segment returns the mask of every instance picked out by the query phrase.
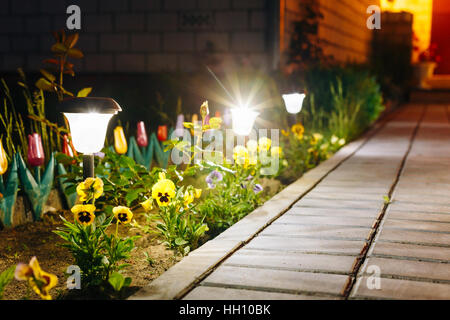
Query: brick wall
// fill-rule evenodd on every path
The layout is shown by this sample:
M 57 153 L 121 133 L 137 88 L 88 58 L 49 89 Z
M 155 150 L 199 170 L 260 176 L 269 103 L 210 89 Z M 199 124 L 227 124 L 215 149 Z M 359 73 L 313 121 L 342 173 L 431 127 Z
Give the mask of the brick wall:
M 67 16 L 66 9 L 69 4 L 76 4 L 80 6 L 82 14 L 79 48 L 85 52 L 85 58 L 76 63 L 75 70 L 90 73 L 119 72 L 148 72 L 166 70 L 175 70 L 191 71 L 202 67 L 206 63 L 219 68 L 242 62 L 263 67 L 270 65 L 270 48 L 267 29 L 268 13 L 267 6 L 270 1 L 264 0 L 23 0 L 2 0 L 0 7 L 0 71 L 11 71 L 22 65 L 27 70 L 38 70 L 41 66 L 41 61 L 50 55 L 49 49 L 54 40 L 49 32 L 65 27 Z
M 205 63 L 218 71 L 234 65 L 249 64 L 259 68 L 277 67 L 282 52 L 289 44 L 293 21 L 302 16 L 301 3 L 308 0 L 277 0 L 2 0 L 0 7 L 0 71 L 12 71 L 22 65 L 27 71 L 41 68 L 41 61 L 51 55 L 49 49 L 54 40 L 49 32 L 65 27 L 67 18 L 66 9 L 69 4 L 79 4 L 82 14 L 79 48 L 87 54 L 84 59 L 75 62 L 75 71 L 89 73 L 143 73 L 157 71 L 193 71 L 204 68 Z M 319 33 L 326 54 L 333 55 L 337 61 L 366 61 L 372 32 L 366 28 L 367 8 L 369 4 L 379 4 L 379 0 L 320 0 L 320 7 L 324 17 L 320 24 Z
M 345 62 L 349 61 L 354 62 L 365 62 L 369 56 L 370 44 L 372 37 L 372 31 L 366 27 L 366 21 L 369 16 L 366 12 L 368 5 L 379 5 L 379 0 L 341 0 L 337 1 L 325 0 L 318 0 L 320 10 L 324 17 L 319 24 L 319 37 L 325 54 L 333 56 L 335 60 Z M 303 11 L 302 7 L 305 2 L 311 0 L 281 0 L 281 16 L 283 20 L 281 24 L 282 28 L 280 38 L 280 46 L 282 51 L 289 47 L 290 36 L 293 30 L 292 26 L 292 22 L 302 16 Z

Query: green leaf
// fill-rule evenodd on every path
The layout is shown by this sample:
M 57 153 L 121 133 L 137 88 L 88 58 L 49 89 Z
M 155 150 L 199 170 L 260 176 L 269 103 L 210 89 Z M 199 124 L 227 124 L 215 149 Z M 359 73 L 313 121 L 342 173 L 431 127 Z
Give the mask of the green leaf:
M 43 90 L 44 91 L 55 92 L 56 90 L 55 86 L 50 82 L 46 79 L 44 78 L 40 78 L 35 84 L 35 86 L 39 89 Z
M 126 277 L 124 281 L 123 287 L 129 287 L 131 285 L 132 279 L 131 277 Z
M 53 45 L 52 44 L 51 50 L 52 52 L 57 54 L 61 54 L 65 53 L 68 49 L 64 44 L 58 42 Z
M 77 43 L 79 38 L 79 34 L 77 33 L 75 33 L 68 36 L 65 42 L 65 45 L 70 48 L 73 48 L 76 44 Z
M 176 238 L 175 240 L 175 244 L 179 246 L 182 246 L 188 243 L 188 241 L 187 241 L 182 238 Z
M 132 190 L 126 194 L 125 199 L 127 202 L 127 206 L 130 206 L 131 203 L 139 197 L 139 190 Z
M 14 277 L 16 266 L 14 265 L 12 266 L 0 273 L 0 299 L 2 299 L 3 293 L 6 286 L 11 282 Z
M 68 51 L 68 55 L 73 58 L 79 59 L 84 57 L 84 55 L 81 50 L 74 48 L 70 48 Z
M 82 89 L 77 93 L 77 97 L 86 97 L 91 93 L 92 89 L 92 87 L 87 87 Z
M 54 75 L 44 69 L 40 69 L 41 74 L 48 80 L 51 82 L 54 82 L 56 79 Z
M 117 272 L 113 272 L 109 278 L 108 281 L 116 292 L 118 292 L 121 290 L 125 283 L 125 279 L 123 275 Z

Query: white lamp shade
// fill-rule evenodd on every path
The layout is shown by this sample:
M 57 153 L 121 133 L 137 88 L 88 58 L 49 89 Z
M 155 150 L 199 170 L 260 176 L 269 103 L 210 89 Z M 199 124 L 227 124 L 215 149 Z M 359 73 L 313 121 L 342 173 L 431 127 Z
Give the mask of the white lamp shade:
M 285 103 L 286 109 L 288 113 L 290 113 L 295 114 L 300 112 L 302 108 L 303 101 L 305 97 L 305 94 L 295 93 L 291 93 L 293 94 L 283 94 L 282 97 Z
M 259 115 L 259 113 L 244 107 L 238 108 L 231 108 L 232 120 L 232 124 L 233 130 L 235 134 L 245 136 L 249 135 L 252 129 L 257 116 Z
M 108 123 L 114 114 L 86 113 L 64 113 L 69 123 L 72 141 L 75 148 L 78 152 L 86 154 L 92 154 L 101 151 L 104 145 Z

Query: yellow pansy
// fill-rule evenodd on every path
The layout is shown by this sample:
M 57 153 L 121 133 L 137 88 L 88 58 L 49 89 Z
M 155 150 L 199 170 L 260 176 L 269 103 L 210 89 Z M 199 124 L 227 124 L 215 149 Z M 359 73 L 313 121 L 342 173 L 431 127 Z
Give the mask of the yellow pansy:
M 268 151 L 270 149 L 271 145 L 271 139 L 270 139 L 266 137 L 261 137 L 258 141 L 258 149 L 260 152 L 263 151 Z
M 282 155 L 282 148 L 278 146 L 275 146 L 271 148 L 271 157 L 275 158 L 276 157 L 281 157 Z
M 249 162 L 249 154 L 248 150 L 244 146 L 238 145 L 233 150 L 233 158 L 238 165 L 247 166 Z
M 195 198 L 200 198 L 202 193 L 202 189 L 200 189 L 194 188 L 194 194 Z
M 319 133 L 315 133 L 312 135 L 311 142 L 310 140 L 311 145 L 314 145 L 318 143 L 323 137 L 323 135 Z
M 185 191 L 183 199 L 185 207 L 186 206 L 187 206 L 194 201 L 194 193 L 191 191 Z
M 143 207 L 146 212 L 147 210 L 147 212 L 152 210 L 153 208 L 153 200 L 154 199 L 150 198 L 146 200 L 145 201 L 140 203 L 142 207 Z
M 159 173 L 158 174 L 158 180 L 162 180 L 166 179 L 166 175 L 165 172 L 161 172 Z
M 84 205 L 79 204 L 77 205 L 76 205 L 71 208 L 71 212 L 74 214 L 74 218 L 76 221 L 84 226 L 86 226 L 90 225 L 94 222 L 95 218 L 95 213 L 96 208 L 94 205 L 90 204 Z
M 281 131 L 282 135 L 287 137 L 288 135 L 289 137 L 289 131 L 287 131 L 283 129 L 281 129 Z
M 84 202 L 92 199 L 96 199 L 100 197 L 103 193 L 103 183 L 102 179 L 98 178 L 87 178 L 85 181 L 80 183 L 77 187 L 77 193 L 79 196 L 79 201 Z
M 129 207 L 123 206 L 116 206 L 118 207 L 114 207 L 112 211 L 115 217 L 120 224 L 126 224 L 132 221 L 133 214 Z
M 222 119 L 218 117 L 211 117 L 209 121 L 210 128 L 213 129 L 220 129 L 222 123 Z
M 52 288 L 56 286 L 58 282 L 58 278 L 54 275 L 46 272 L 41 269 L 37 259 L 34 255 L 31 259 L 28 265 L 21 263 L 17 265 L 15 272 L 15 278 L 20 281 L 26 280 L 35 293 L 39 295 L 43 299 L 47 300 L 51 300 L 52 298 L 49 292 Z
M 303 138 L 304 128 L 302 124 L 300 123 L 296 123 L 298 124 L 294 124 L 291 128 L 291 130 L 296 137 L 297 139 L 301 140 Z
M 165 178 L 165 174 L 164 173 L 160 173 L 159 177 L 160 177 L 159 181 L 152 187 L 152 196 L 157 202 L 159 206 L 167 206 L 175 195 L 175 184 L 170 180 Z

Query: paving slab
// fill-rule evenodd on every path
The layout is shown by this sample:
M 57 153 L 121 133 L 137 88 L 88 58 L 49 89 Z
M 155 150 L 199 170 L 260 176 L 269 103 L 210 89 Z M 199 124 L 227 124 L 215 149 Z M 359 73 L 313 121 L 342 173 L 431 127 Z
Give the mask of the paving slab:
M 377 241 L 389 242 L 406 243 L 412 243 L 417 244 L 430 245 L 428 244 L 439 246 L 450 247 L 450 234 L 434 233 L 421 231 L 399 230 L 386 229 L 382 229 Z
M 450 284 L 449 264 L 441 262 L 416 261 L 406 260 L 392 259 L 372 257 L 365 262 L 365 268 L 362 269 L 361 274 L 367 276 L 373 273 L 371 272 L 367 273 L 367 268 L 374 265 L 379 267 L 381 277 L 387 277 L 391 278 L 393 277 L 410 279 L 411 280 L 415 280 L 414 278 L 420 279 L 425 282 L 441 282 Z
M 249 248 L 278 251 L 293 251 L 297 252 L 322 253 L 335 254 L 354 255 L 358 255 L 365 244 L 365 241 L 336 240 L 320 239 L 299 238 L 295 239 L 287 237 L 280 237 L 269 236 L 271 237 L 258 236 L 246 245 L 245 248 Z
M 294 205 L 300 207 L 308 207 L 331 208 L 360 208 L 377 209 L 381 210 L 384 204 L 383 200 L 377 201 L 373 201 L 363 200 L 359 201 L 355 200 L 346 200 L 324 201 L 321 199 L 302 199 Z
M 439 204 L 427 203 L 419 203 L 407 202 L 397 201 L 393 203 L 392 204 L 392 209 L 395 210 L 410 211 L 429 212 L 446 213 L 450 213 L 450 205 Z
M 370 252 L 369 256 L 385 257 L 400 258 L 406 259 L 410 258 L 414 258 L 418 260 L 438 260 L 446 261 L 450 262 L 450 248 L 433 246 L 429 246 L 409 244 L 395 243 L 381 242 L 377 242 L 376 244 Z
M 342 192 L 337 190 L 333 192 L 329 191 L 325 192 L 315 189 L 308 193 L 308 195 L 302 199 L 312 199 L 335 200 L 357 200 L 361 201 L 368 200 L 373 200 L 378 201 L 383 200 L 383 196 L 386 194 L 376 193 L 360 193 L 356 192 L 354 193 L 350 193 Z
M 313 271 L 316 270 L 320 270 L 326 273 L 334 273 L 349 274 L 353 267 L 355 260 L 355 256 L 326 255 L 318 254 L 292 253 L 288 255 L 284 252 L 278 252 L 259 250 L 250 250 L 243 248 L 234 254 L 226 260 L 223 265 L 244 265 L 258 267 L 264 267 L 288 269 L 300 271 L 305 270 Z
M 286 224 L 274 223 L 268 227 L 262 232 L 260 234 L 261 236 L 282 235 L 286 237 L 295 236 L 304 236 L 312 238 L 322 238 L 324 239 L 331 238 L 350 239 L 367 240 L 371 230 L 371 227 L 363 227 L 326 225 L 322 224 L 312 225 Z
M 363 277 L 358 279 L 355 292 L 351 294 L 351 298 L 362 299 L 380 299 L 425 300 L 433 299 L 434 300 L 448 300 L 450 296 L 450 285 L 446 284 L 404 280 L 381 278 L 380 282 L 381 288 L 377 290 L 372 285 L 368 285 L 368 283 L 372 284 L 373 280 L 367 277 Z
M 396 220 L 388 218 L 383 225 L 383 229 L 390 229 L 407 230 L 430 231 L 446 233 L 450 234 L 450 223 L 442 223 L 441 221 L 433 222 L 429 222 L 409 220 Z
M 434 221 L 444 223 L 450 223 L 450 214 L 444 213 L 442 214 L 438 213 L 422 212 L 406 211 L 390 210 L 388 214 L 390 219 L 414 220 L 423 221 Z
M 361 216 L 352 217 L 334 216 L 333 215 L 327 216 L 311 216 L 298 214 L 285 214 L 276 221 L 273 225 L 279 224 L 298 225 L 313 225 L 334 226 L 338 227 L 345 226 L 366 227 L 367 228 L 372 226 L 374 219 L 369 218 Z
M 295 292 L 299 293 L 308 292 L 315 292 L 339 295 L 347 281 L 348 277 L 344 275 L 304 272 L 267 269 L 247 268 L 234 267 L 222 265 L 204 280 L 204 284 L 210 286 L 214 284 L 240 286 L 244 288 L 257 288 L 262 291 L 264 290 L 269 291 L 272 289 L 284 290 L 288 293 Z
M 276 292 L 261 291 L 216 287 L 202 286 L 197 287 L 183 298 L 183 300 L 204 300 L 206 296 L 210 300 L 338 300 L 343 298 L 329 295 L 319 295 L 291 294 Z
M 375 208 L 371 209 L 343 208 L 324 208 L 302 207 L 293 207 L 289 210 L 280 218 L 291 215 L 295 216 L 299 215 L 308 216 L 312 216 L 341 217 L 366 219 L 371 219 L 371 221 L 379 215 L 379 210 Z
M 323 194 L 329 193 L 352 194 L 364 194 L 380 196 L 381 197 L 386 194 L 387 188 L 385 187 L 373 187 L 363 186 L 347 187 L 343 187 L 331 186 L 323 182 L 322 182 L 313 189 L 312 192 Z

